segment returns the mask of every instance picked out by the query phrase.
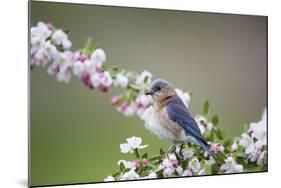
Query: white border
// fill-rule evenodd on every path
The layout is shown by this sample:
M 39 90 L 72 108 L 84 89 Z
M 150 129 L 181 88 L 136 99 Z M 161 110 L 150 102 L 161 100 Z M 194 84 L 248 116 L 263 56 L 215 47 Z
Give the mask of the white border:
M 280 73 L 281 69 L 280 62 L 280 37 L 281 33 L 280 4 L 278 7 L 278 1 L 270 0 L 214 0 L 210 1 L 198 0 L 129 0 L 64 0 L 68 2 L 124 6 L 154 8 L 215 12 L 265 15 L 269 15 L 269 124 L 269 173 L 222 176 L 217 176 L 197 178 L 175 179 L 148 181 L 143 181 L 120 183 L 80 185 L 74 187 L 95 187 L 105 188 L 113 186 L 117 188 L 136 187 L 208 187 L 263 187 L 278 184 L 280 175 L 281 166 L 279 161 L 281 156 L 280 149 L 279 133 L 281 133 L 281 125 L 279 116 L 281 111 Z M 26 187 L 27 179 L 27 75 L 27 0 L 7 0 L 1 3 L 1 36 L 1 43 L 1 63 L 0 84 L 1 88 L 0 93 L 1 119 L 0 126 L 1 151 L 0 156 L 0 187 Z

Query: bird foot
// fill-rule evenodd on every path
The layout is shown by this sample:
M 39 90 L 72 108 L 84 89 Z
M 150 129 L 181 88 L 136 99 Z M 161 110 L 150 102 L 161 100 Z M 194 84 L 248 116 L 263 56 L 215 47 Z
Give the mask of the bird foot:
M 176 145 L 172 145 L 168 150 L 167 153 L 171 153 L 175 151 L 176 147 Z

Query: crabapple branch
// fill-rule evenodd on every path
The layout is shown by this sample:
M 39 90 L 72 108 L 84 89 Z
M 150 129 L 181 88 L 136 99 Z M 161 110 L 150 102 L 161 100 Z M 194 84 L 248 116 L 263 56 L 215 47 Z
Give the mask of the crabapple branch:
M 210 174 L 217 174 L 236 173 L 258 171 L 263 171 L 267 170 L 267 123 L 266 108 L 260 120 L 244 126 L 241 137 L 227 138 L 224 133 L 219 127 L 219 116 L 210 113 L 210 105 L 207 99 L 203 105 L 203 113 L 195 116 L 195 119 L 203 136 L 208 143 L 211 149 L 216 155 L 216 159 L 210 156 L 200 148 L 193 144 L 189 143 L 183 144 L 175 147 L 169 154 L 160 148 L 160 152 L 152 156 L 143 151 L 149 145 L 142 145 L 142 138 L 134 136 L 126 139 L 126 143 L 120 144 L 120 149 L 122 153 L 130 153 L 135 155 L 136 159 L 132 161 L 121 160 L 117 162 L 118 167 L 116 171 L 106 178 L 105 181 L 171 177 L 182 176 L 194 176 Z M 127 116 L 137 115 L 143 121 L 146 128 L 153 131 L 153 123 L 151 119 L 152 107 L 152 101 L 150 97 L 143 94 L 147 84 L 151 82 L 153 75 L 145 69 L 141 74 L 105 64 L 106 60 L 106 54 L 103 49 L 96 45 L 89 39 L 84 48 L 74 51 L 71 49 L 72 45 L 68 35 L 69 31 L 60 29 L 49 23 L 37 22 L 39 23 L 31 28 L 30 55 L 30 68 L 47 67 L 48 74 L 56 77 L 57 81 L 67 83 L 74 77 L 78 78 L 85 87 L 90 90 L 98 90 L 102 92 L 106 92 L 111 88 L 118 87 L 124 89 L 124 93 L 111 97 L 111 102 L 116 108 L 120 112 Z M 192 93 L 184 92 L 180 89 L 176 89 L 177 93 L 185 104 L 188 108 Z

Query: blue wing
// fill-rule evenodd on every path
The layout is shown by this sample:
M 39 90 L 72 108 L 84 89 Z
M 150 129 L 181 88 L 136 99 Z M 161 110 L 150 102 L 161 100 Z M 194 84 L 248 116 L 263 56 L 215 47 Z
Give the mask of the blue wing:
M 194 137 L 198 144 L 206 150 L 211 155 L 213 155 L 209 148 L 207 143 L 206 142 L 203 138 L 201 134 L 200 130 L 197 124 L 182 101 L 178 96 L 176 96 L 171 98 L 166 107 L 167 112 L 170 119 L 180 125 L 185 131 L 186 135 Z

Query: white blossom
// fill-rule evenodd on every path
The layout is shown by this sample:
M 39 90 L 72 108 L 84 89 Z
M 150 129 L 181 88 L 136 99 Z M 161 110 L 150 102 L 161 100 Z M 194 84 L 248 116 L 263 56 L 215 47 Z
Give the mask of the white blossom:
M 248 155 L 248 159 L 252 162 L 256 161 L 258 165 L 263 165 L 265 154 L 264 147 L 267 143 L 266 144 L 267 134 L 267 129 L 266 131 L 267 122 L 266 109 L 265 109 L 262 116 L 261 120 L 257 122 L 250 123 L 250 127 L 247 133 L 243 133 L 239 142 L 240 145 L 245 148 L 245 155 L 246 153 Z
M 70 40 L 67 39 L 62 41 L 62 45 L 64 49 L 67 49 L 71 48 L 72 44 Z
M 124 115 L 128 117 L 129 116 L 131 116 L 135 114 L 135 111 L 134 106 L 131 105 L 129 106 L 125 109 L 123 113 L 124 113 Z
M 47 72 L 51 75 L 56 75 L 58 73 L 59 69 L 59 63 L 55 61 L 56 62 L 54 62 L 51 64 L 49 66 L 47 70 Z
M 109 176 L 103 180 L 107 182 L 111 181 L 115 181 L 115 178 L 112 176 Z
M 206 175 L 205 169 L 203 169 L 199 171 L 198 174 L 199 175 Z
M 51 35 L 52 31 L 48 28 L 46 24 L 42 22 L 38 22 L 37 26 L 31 28 L 31 38 L 34 37 L 41 37 L 39 38 L 43 37 L 41 38 L 46 39 Z
M 123 165 L 124 165 L 126 169 L 135 169 L 135 167 L 132 162 L 124 160 L 120 160 L 116 163 L 119 165 L 121 164 L 119 163 L 123 163 Z
M 106 71 L 102 74 L 101 79 L 101 84 L 106 87 L 110 87 L 113 81 L 111 76 L 109 72 L 107 71 Z
M 125 143 L 121 144 L 120 143 L 120 148 L 122 153 L 126 153 L 131 152 L 131 148 L 129 144 Z
M 127 172 L 122 175 L 121 174 L 120 180 L 129 180 L 138 179 L 140 177 L 139 174 L 136 173 L 134 169 L 131 169 L 131 170 Z
M 237 164 L 233 158 L 234 157 L 230 157 L 230 156 L 225 160 L 225 164 L 223 164 L 220 168 L 221 172 L 226 173 L 239 173 L 243 172 L 243 166 L 239 164 Z
M 95 87 L 99 87 L 100 83 L 101 85 L 101 81 L 100 77 L 101 79 L 101 74 L 97 73 L 92 74 L 90 76 L 91 84 Z
M 168 168 L 173 168 L 173 162 L 172 164 L 171 160 L 167 159 L 164 159 L 162 163 L 163 167 Z
M 198 172 L 200 170 L 201 166 L 201 165 L 198 159 L 196 158 L 194 158 L 189 162 L 188 167 L 192 172 Z
M 59 66 L 57 76 L 57 80 L 61 82 L 63 81 L 67 83 L 70 80 L 71 76 L 70 68 L 71 68 L 73 64 L 72 59 L 72 52 L 68 51 L 63 51 L 65 52 L 60 53 L 60 56 L 58 56 L 57 61 L 59 62 Z
M 265 119 L 267 118 L 266 115 L 266 110 L 264 110 L 264 112 L 262 116 L 262 119 L 258 122 L 250 123 L 250 129 L 251 129 L 253 133 L 252 133 L 254 138 L 255 138 L 260 142 L 261 142 L 262 145 L 265 145 L 266 143 L 266 141 L 267 137 L 266 139 L 267 134 L 266 127 L 267 120 Z
M 165 168 L 163 172 L 163 176 L 166 177 L 171 177 L 173 174 L 175 170 L 173 169 L 175 168 Z
M 266 151 L 263 151 L 259 156 L 257 160 L 257 164 L 260 165 L 264 165 L 266 162 Z
M 151 82 L 152 76 L 153 75 L 149 72 L 145 70 L 146 71 L 144 71 L 138 76 L 137 76 L 135 84 L 139 86 L 144 87 Z M 146 80 L 146 84 L 145 82 Z
M 139 148 L 137 149 L 142 149 L 148 146 L 149 145 L 141 145 L 142 141 L 143 140 L 139 137 L 132 137 L 130 138 L 127 139 L 128 144 L 132 147 L 131 148 L 135 149 Z
M 59 53 L 58 55 L 58 51 L 56 47 L 54 47 L 56 46 L 52 44 L 50 40 L 48 40 L 45 44 L 45 46 L 44 46 L 47 53 L 49 57 L 54 59 L 58 57 Z
M 59 30 L 54 31 L 54 33 L 53 33 L 51 38 L 54 43 L 54 44 L 58 45 L 62 45 L 64 49 L 68 49 L 70 48 L 72 44 L 71 43 L 68 39 L 68 37 L 66 33 L 61 29 L 57 29 Z
M 213 127 L 213 123 L 212 122 L 208 122 L 206 127 L 208 131 L 212 131 Z
M 185 160 L 192 157 L 194 154 L 195 153 L 191 150 L 188 150 L 184 149 L 184 151 L 183 149 L 181 153 L 182 155 L 184 160 Z
M 148 173 L 150 174 L 146 177 L 150 179 L 157 178 L 157 174 L 154 172 L 150 172 L 152 173 Z
M 96 66 L 96 67 L 101 68 L 102 64 L 106 61 L 106 55 L 103 49 L 97 48 L 99 49 L 94 50 L 92 54 L 91 53 L 91 58 L 90 58 Z
M 232 144 L 230 150 L 231 152 L 235 152 L 238 148 L 238 144 L 236 142 Z
M 183 173 L 183 168 L 180 166 L 179 166 L 175 169 L 177 173 L 180 177 Z
M 204 134 L 205 132 L 205 127 L 207 124 L 208 123 L 205 117 L 201 115 L 196 115 L 195 118 L 194 118 L 200 130 L 201 134 Z
M 184 93 L 183 91 L 177 88 L 175 90 L 177 94 L 180 98 L 184 104 L 187 108 L 189 107 L 190 97 L 189 93 L 187 92 Z
M 136 149 L 142 149 L 148 147 L 148 145 L 141 145 L 142 141 L 143 140 L 139 137 L 136 137 L 134 136 L 130 138 L 125 139 L 127 140 L 127 143 L 120 144 L 120 148 L 122 153 L 126 153 L 131 152 L 131 153 Z
M 169 153 L 168 156 L 169 160 L 172 161 L 177 161 L 177 158 L 175 154 L 173 153 Z
M 243 133 L 241 136 L 241 140 L 239 142 L 240 145 L 246 148 L 245 152 L 246 154 L 250 154 L 254 149 L 255 146 L 253 138 L 249 137 L 251 136 L 246 133 Z
M 181 176 L 192 176 L 193 175 L 192 171 L 191 171 L 188 169 L 184 170 L 184 171 Z
M 79 76 L 85 71 L 85 66 L 84 62 L 79 61 L 75 61 L 77 62 L 74 62 L 73 67 L 73 74 Z
M 43 37 L 35 36 L 33 37 L 31 37 L 31 54 L 33 54 L 40 48 L 44 46 L 46 42 L 44 38 Z
M 113 84 L 115 87 L 119 87 L 120 86 L 122 88 L 126 88 L 128 84 L 129 81 L 127 77 L 120 73 L 119 73 L 116 75 L 116 79 L 114 80 Z

